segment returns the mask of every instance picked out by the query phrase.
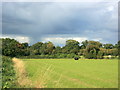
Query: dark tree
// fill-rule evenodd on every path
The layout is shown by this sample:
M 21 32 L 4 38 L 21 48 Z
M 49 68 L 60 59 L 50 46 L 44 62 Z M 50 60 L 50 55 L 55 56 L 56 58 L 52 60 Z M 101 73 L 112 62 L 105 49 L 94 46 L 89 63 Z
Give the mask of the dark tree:
M 105 44 L 102 46 L 106 49 L 113 49 L 114 45 L 112 44 Z
M 2 39 L 2 54 L 6 56 L 12 56 L 10 57 L 20 56 L 24 55 L 23 45 L 14 39 L 6 38 L 7 39 Z

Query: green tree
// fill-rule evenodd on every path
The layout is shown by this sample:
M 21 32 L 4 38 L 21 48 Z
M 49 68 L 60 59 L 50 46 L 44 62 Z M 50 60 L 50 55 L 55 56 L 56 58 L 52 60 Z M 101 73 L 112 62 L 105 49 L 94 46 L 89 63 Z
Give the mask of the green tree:
M 24 54 L 23 49 L 23 48 L 22 44 L 15 40 L 16 39 L 5 38 L 7 39 L 2 39 L 2 54 L 6 56 L 15 57 L 16 56 L 20 56 Z
M 40 50 L 41 53 L 46 55 L 47 54 L 52 54 L 52 53 L 55 48 L 54 44 L 53 43 L 49 41 L 49 42 L 42 44 L 42 46 Z
M 67 39 L 66 44 L 62 49 L 63 53 L 71 54 L 70 53 L 78 54 L 80 48 L 79 43 L 78 41 L 74 40 L 70 40 L 72 39 L 68 40 Z
M 48 43 L 47 41 L 47 48 L 46 49 L 48 50 L 45 50 L 49 53 L 47 54 L 52 54 L 52 53 L 55 48 L 54 44 L 53 43 L 49 41 Z
M 30 49 L 30 54 L 33 55 L 40 55 L 42 52 L 40 50 L 42 47 L 43 43 L 42 42 L 38 42 L 34 44 L 30 47 L 29 51 Z
M 97 41 L 88 41 L 88 45 L 94 45 L 100 48 L 101 46 L 102 48 L 102 43 L 101 43 Z
M 84 49 L 87 47 L 88 43 L 88 41 L 86 40 L 82 42 L 81 48 Z
M 62 53 L 62 48 L 60 46 L 56 46 L 54 52 L 54 54 L 61 53 Z
M 85 54 L 84 54 L 86 58 L 93 59 L 97 58 L 97 55 L 100 50 L 98 46 L 96 45 L 87 45 L 86 49 Z
M 98 60 L 99 59 L 103 59 L 103 55 L 104 55 L 102 51 L 99 51 L 97 55 Z
M 22 43 L 23 49 L 25 49 L 29 47 L 29 45 L 26 41 L 26 43 Z
M 112 44 L 105 44 L 102 46 L 106 49 L 113 49 L 114 45 Z

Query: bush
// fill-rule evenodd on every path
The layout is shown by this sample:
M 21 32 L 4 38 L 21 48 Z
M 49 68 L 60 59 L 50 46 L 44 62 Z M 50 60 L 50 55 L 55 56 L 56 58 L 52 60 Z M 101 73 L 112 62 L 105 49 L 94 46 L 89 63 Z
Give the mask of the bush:
M 61 54 L 57 57 L 60 58 L 66 58 L 67 56 L 67 54 Z
M 16 87 L 15 80 L 16 80 L 15 76 L 16 78 L 15 73 L 12 60 L 10 57 L 3 56 L 2 59 L 2 88 L 11 88 Z
M 96 59 L 97 57 L 96 53 L 89 52 L 88 54 L 88 52 L 85 54 L 85 58 L 92 59 Z
M 74 58 L 75 56 L 75 54 L 73 52 L 72 54 L 68 54 L 67 57 L 68 58 Z
M 97 55 L 97 59 L 103 59 L 103 52 L 99 51 Z

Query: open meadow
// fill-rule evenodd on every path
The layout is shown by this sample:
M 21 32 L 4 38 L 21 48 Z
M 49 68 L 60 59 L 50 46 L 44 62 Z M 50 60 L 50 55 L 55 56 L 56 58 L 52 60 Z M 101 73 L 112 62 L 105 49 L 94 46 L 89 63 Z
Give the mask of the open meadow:
M 95 59 L 97 60 L 91 59 L 83 59 L 78 60 L 70 59 L 22 59 L 23 63 L 24 62 L 26 73 L 27 71 L 27 76 L 30 81 L 31 84 L 32 85 L 27 87 L 33 87 L 38 88 L 42 87 L 43 88 L 117 88 L 118 86 L 118 60 L 116 59 L 112 60 L 108 59 Z

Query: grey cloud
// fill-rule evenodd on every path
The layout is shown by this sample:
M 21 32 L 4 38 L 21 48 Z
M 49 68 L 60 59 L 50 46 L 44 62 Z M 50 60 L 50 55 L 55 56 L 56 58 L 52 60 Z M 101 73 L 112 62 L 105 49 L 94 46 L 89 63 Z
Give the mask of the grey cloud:
M 89 38 L 98 38 L 102 37 L 103 39 L 111 41 L 113 42 L 112 39 L 110 40 L 107 37 L 110 37 L 116 35 L 117 27 L 116 29 L 117 21 L 116 23 L 117 18 L 115 18 L 115 16 L 117 13 L 115 9 L 113 11 L 109 11 L 108 13 L 107 7 L 111 6 L 115 6 L 117 4 L 105 3 L 90 3 L 86 2 L 88 3 L 3 3 L 3 22 L 2 20 L 3 26 L 3 34 L 8 34 L 25 35 L 33 38 L 33 42 L 39 41 L 41 37 L 46 37 L 46 35 L 53 34 L 51 35 L 60 34 L 73 34 L 74 37 L 77 34 L 79 34 L 79 36 L 86 36 Z M 107 34 L 108 32 L 107 36 L 101 36 L 104 32 L 102 31 L 106 31 Z M 91 32 L 86 32 L 86 30 L 88 30 Z M 116 40 L 116 38 L 113 38 L 113 40 Z M 90 33 L 93 31 L 95 33 Z M 96 35 L 91 35 L 94 34 Z

